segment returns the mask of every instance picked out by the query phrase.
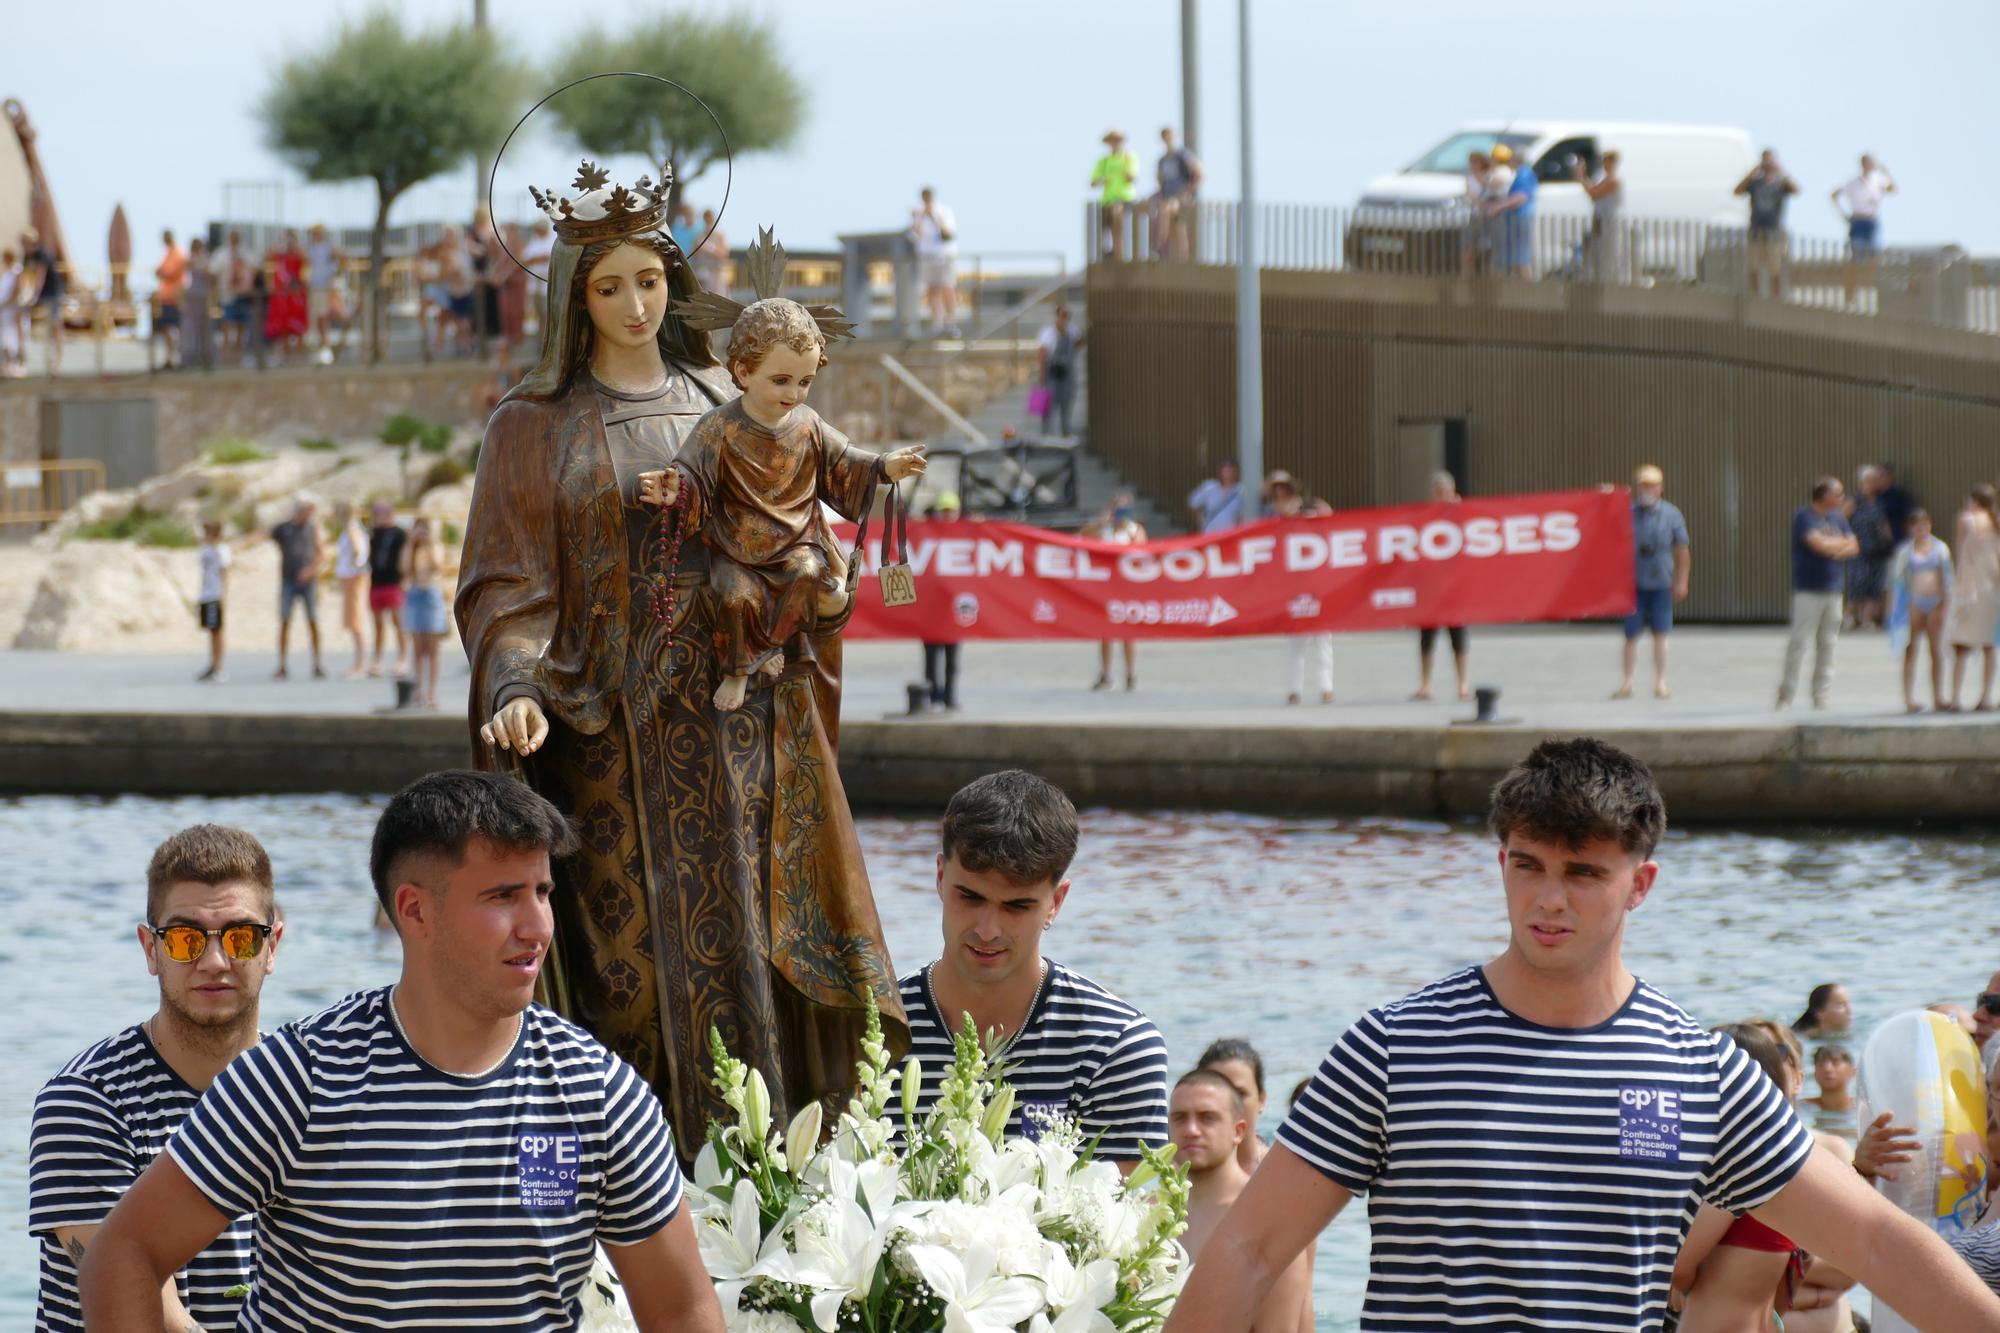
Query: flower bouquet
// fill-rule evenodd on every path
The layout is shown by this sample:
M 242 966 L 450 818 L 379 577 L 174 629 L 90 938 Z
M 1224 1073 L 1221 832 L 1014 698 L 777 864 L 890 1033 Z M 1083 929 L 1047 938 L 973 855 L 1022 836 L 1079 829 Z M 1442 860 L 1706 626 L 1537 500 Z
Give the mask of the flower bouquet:
M 716 1082 L 736 1122 L 711 1124 L 687 1194 L 702 1254 L 731 1330 L 763 1333 L 1117 1333 L 1164 1324 L 1190 1264 L 1177 1236 L 1185 1229 L 1187 1170 L 1171 1165 L 1172 1148 L 1152 1150 L 1126 1180 L 1112 1163 L 1097 1161 L 1074 1123 L 1060 1117 L 1044 1122 L 1037 1138 L 1004 1137 L 1015 1101 L 968 1019 L 933 1112 L 919 1120 L 920 1067 L 915 1059 L 893 1072 L 878 1017 L 871 1008 L 858 1067 L 859 1090 L 827 1134 L 820 1103 L 807 1105 L 780 1134 L 761 1075 L 733 1058 L 711 1033 Z M 891 1115 L 900 1107 L 901 1152 Z

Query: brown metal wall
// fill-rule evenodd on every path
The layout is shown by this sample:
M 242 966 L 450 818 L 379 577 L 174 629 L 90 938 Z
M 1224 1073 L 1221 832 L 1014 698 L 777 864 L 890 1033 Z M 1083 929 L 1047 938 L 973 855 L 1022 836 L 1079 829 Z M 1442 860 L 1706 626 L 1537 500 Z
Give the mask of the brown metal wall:
M 1692 529 L 1696 573 L 1688 617 L 1728 621 L 1781 619 L 1787 612 L 1789 519 L 1817 476 L 1887 459 L 1943 524 L 1975 481 L 2000 478 L 2000 338 L 1694 291 L 1268 271 L 1264 276 L 1265 463 L 1290 470 L 1338 508 L 1395 503 L 1419 497 L 1390 493 L 1398 421 L 1461 417 L 1468 421 L 1468 492 L 1492 494 L 1624 481 L 1639 462 L 1658 462 Z M 1091 446 L 1164 507 L 1178 511 L 1185 495 L 1235 449 L 1233 272 L 1183 265 L 1098 263 L 1088 277 Z

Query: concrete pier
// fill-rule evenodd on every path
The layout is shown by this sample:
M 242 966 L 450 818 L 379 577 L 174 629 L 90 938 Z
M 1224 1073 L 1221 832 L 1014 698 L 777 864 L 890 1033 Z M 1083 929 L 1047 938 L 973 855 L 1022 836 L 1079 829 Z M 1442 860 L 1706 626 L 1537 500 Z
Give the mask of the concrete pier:
M 1677 822 L 1977 823 L 2000 818 L 2000 714 L 1904 715 L 1894 663 L 1879 633 L 1843 639 L 1832 710 L 1772 711 L 1782 634 L 1768 629 L 1685 629 L 1675 636 L 1675 699 L 1649 698 L 1649 668 L 1640 670 L 1639 699 L 1613 702 L 1619 636 L 1603 626 L 1474 630 L 1472 680 L 1502 687 L 1499 723 L 1471 724 L 1472 706 L 1453 701 L 1449 652 L 1439 643 L 1438 702 L 1413 702 L 1415 635 L 1346 635 L 1336 641 L 1336 705 L 1284 706 L 1283 643 L 1255 638 L 1139 647 L 1139 690 L 1090 691 L 1097 651 L 1091 644 L 966 644 L 961 713 L 900 719 L 905 681 L 920 675 L 915 644 L 850 644 L 841 758 L 845 788 L 858 808 L 935 810 L 966 779 L 1002 766 L 1030 767 L 1064 786 L 1081 804 L 1310 814 L 1363 813 L 1445 818 L 1482 813 L 1490 784 L 1542 736 L 1593 733 L 1636 752 L 1655 767 Z M 0 793 L 183 794 L 319 791 L 386 792 L 424 771 L 468 762 L 467 730 L 456 716 L 381 712 L 392 696 L 388 681 L 302 680 L 270 680 L 268 652 L 239 648 L 230 685 L 192 684 L 199 658 L 0 653 Z M 453 664 L 442 693 L 463 691 L 463 665 Z

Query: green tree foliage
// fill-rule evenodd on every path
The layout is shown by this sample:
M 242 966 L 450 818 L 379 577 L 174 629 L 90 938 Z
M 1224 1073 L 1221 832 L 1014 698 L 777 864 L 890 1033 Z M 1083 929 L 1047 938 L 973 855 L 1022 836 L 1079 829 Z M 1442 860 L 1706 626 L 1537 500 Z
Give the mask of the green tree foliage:
M 774 31 L 748 17 L 669 14 L 637 27 L 592 28 L 578 37 L 558 59 L 549 77 L 555 87 L 604 71 L 633 71 L 660 75 L 684 86 L 712 108 L 727 135 L 727 143 L 707 113 L 675 90 L 646 79 L 597 79 L 562 92 L 547 107 L 567 134 L 586 152 L 601 157 L 630 153 L 675 170 L 670 205 L 678 206 L 683 189 L 733 152 L 740 155 L 786 147 L 798 132 L 805 105 L 805 88 L 780 58 Z
M 371 360 L 382 355 L 380 288 L 389 212 L 396 199 L 413 186 L 457 166 L 480 149 L 497 149 L 525 97 L 526 75 L 506 58 L 491 35 L 460 25 L 424 32 L 410 32 L 386 9 L 342 28 L 330 46 L 290 58 L 275 75 L 261 106 L 267 143 L 313 182 L 370 178 L 378 190 L 367 277 Z

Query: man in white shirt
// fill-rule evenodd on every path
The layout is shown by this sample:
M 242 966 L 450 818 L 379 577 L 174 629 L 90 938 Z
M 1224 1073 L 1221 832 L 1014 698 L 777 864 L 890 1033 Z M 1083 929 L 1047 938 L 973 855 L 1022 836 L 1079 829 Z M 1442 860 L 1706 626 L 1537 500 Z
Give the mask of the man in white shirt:
M 952 210 L 936 200 L 934 189 L 927 186 L 920 191 L 921 205 L 913 210 L 910 231 L 918 262 L 922 297 L 933 336 L 958 337 L 960 332 L 953 322 L 956 302 L 955 282 L 956 222 Z
M 1850 309 L 1857 305 L 1859 280 L 1862 270 L 1866 268 L 1868 285 L 1877 286 L 1881 248 L 1879 229 L 1879 210 L 1886 196 L 1896 191 L 1896 185 L 1889 172 L 1871 154 L 1861 155 L 1859 174 L 1835 190 L 1831 196 L 1834 206 L 1847 223 L 1850 243 L 1848 260 L 1844 268 L 1845 302 Z

